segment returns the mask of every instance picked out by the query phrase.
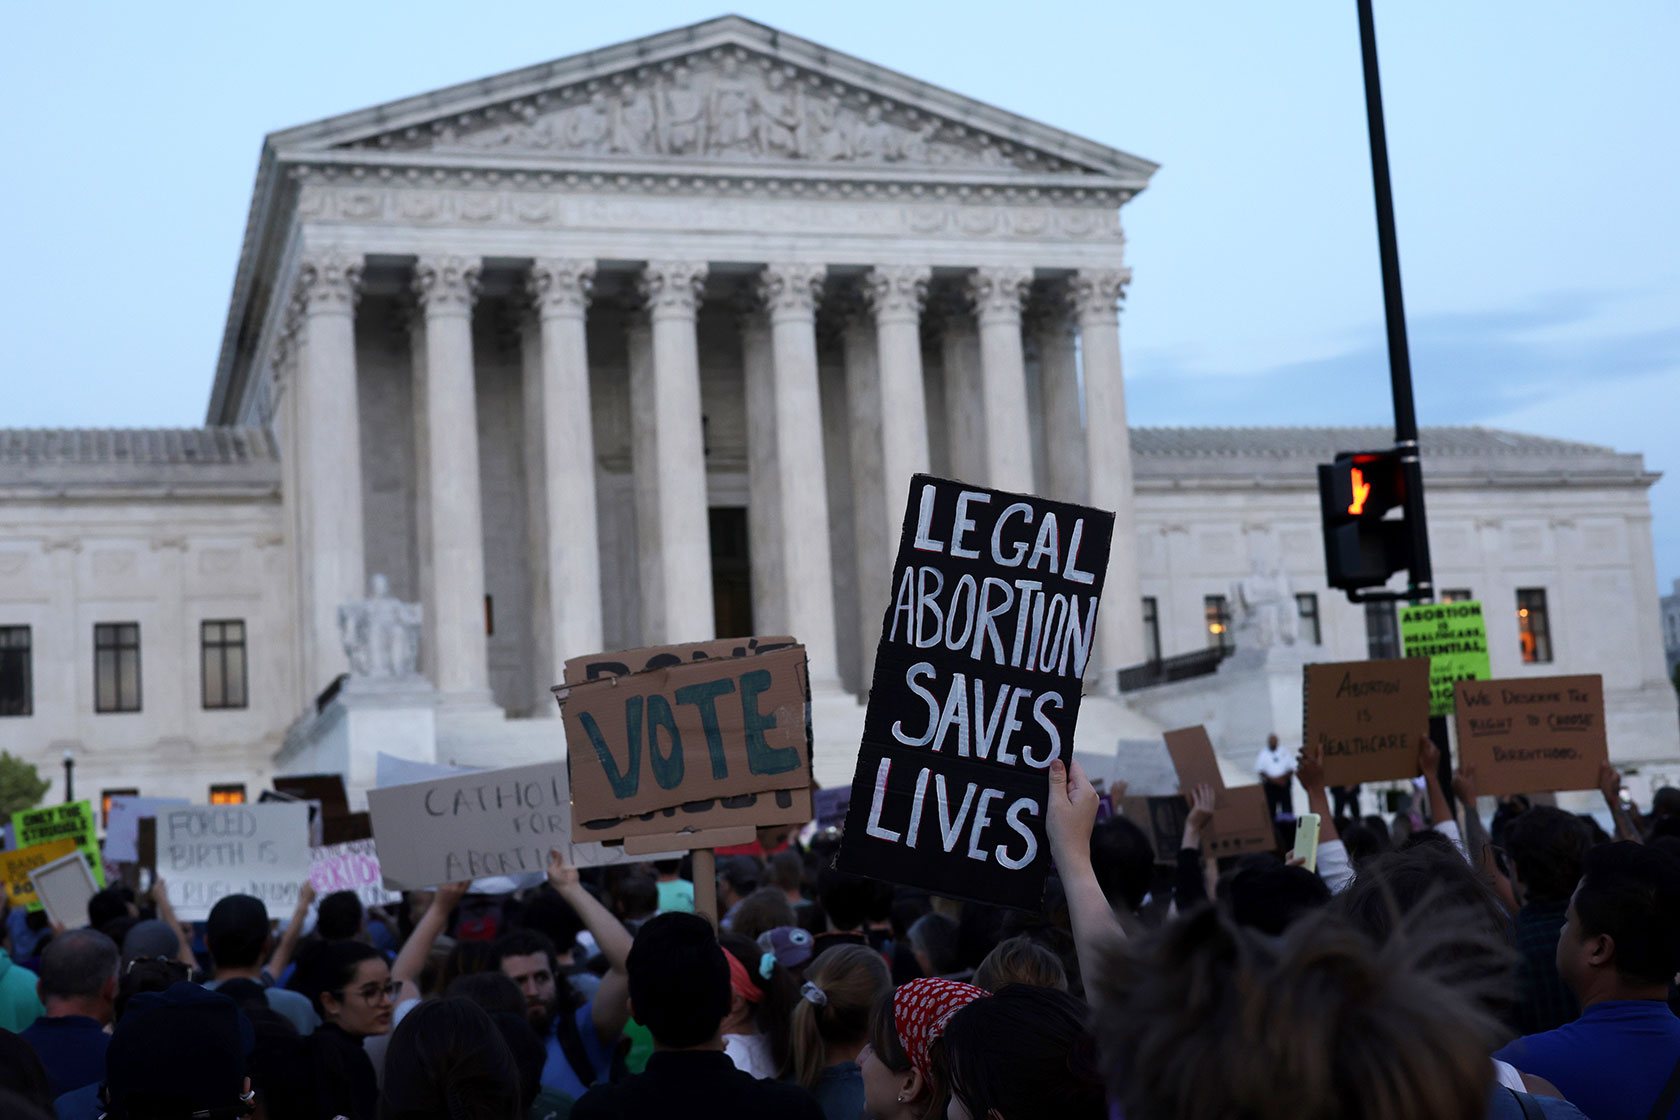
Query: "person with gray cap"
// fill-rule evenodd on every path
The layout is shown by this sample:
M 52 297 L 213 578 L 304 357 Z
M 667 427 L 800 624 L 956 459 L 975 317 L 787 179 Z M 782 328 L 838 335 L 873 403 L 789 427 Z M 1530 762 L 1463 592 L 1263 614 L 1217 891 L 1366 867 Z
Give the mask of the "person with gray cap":
M 251 1023 L 230 998 L 183 981 L 162 992 L 146 992 L 134 996 L 110 1039 L 102 1095 L 106 1120 L 175 1120 L 189 1116 L 197 1120 L 237 1120 L 254 1112 L 255 1098 L 246 1067 L 256 1039 Z

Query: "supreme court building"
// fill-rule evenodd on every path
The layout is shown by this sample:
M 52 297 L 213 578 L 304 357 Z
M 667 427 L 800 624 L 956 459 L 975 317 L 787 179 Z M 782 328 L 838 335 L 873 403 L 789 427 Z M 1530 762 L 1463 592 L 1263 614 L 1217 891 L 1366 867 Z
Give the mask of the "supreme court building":
M 1136 446 L 1126 420 L 1118 310 L 1130 277 L 1120 216 L 1156 165 L 734 16 L 272 133 L 264 144 L 204 429 L 170 432 L 0 432 L 0 644 L 24 642 L 26 709 L 0 718 L 0 742 L 50 768 L 71 749 L 89 782 L 204 798 L 203 785 L 299 769 L 298 741 L 347 667 L 337 610 L 383 574 L 394 597 L 423 605 L 420 669 L 434 690 L 439 758 L 490 766 L 550 756 L 563 749 L 550 691 L 566 658 L 608 649 L 749 633 L 797 635 L 810 653 L 820 781 L 848 780 L 910 475 L 922 471 L 1098 505 L 1119 517 L 1093 664 L 1098 685 L 1125 667 L 1203 646 L 1218 630 L 1216 598 L 1257 559 L 1287 566 L 1327 658 L 1365 656 L 1368 617 L 1324 588 L 1310 460 L 1327 433 L 1143 432 Z M 1675 722 L 1656 631 L 1646 472 L 1638 457 L 1533 437 L 1479 440 L 1450 436 L 1467 494 L 1520 493 L 1535 513 L 1521 589 L 1550 588 L 1553 615 L 1574 617 L 1584 638 L 1547 671 L 1583 671 L 1590 620 L 1616 631 L 1590 648 L 1634 651 L 1613 687 L 1647 729 Z M 1159 729 L 1116 697 L 1092 706 L 1095 734 L 1148 735 Z M 1463 531 L 1479 580 L 1509 596 L 1503 543 Z M 1581 519 L 1560 527 L 1556 509 L 1580 496 Z M 1450 570 L 1454 546 L 1442 540 L 1436 566 Z

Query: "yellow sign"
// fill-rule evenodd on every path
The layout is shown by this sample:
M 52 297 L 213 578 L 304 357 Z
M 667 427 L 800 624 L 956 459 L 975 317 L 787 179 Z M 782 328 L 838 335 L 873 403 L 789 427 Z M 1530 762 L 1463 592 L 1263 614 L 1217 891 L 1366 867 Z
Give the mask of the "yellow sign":
M 0 854 L 0 875 L 8 901 L 14 906 L 23 906 L 30 910 L 41 910 L 42 906 L 36 894 L 29 872 L 54 860 L 70 854 L 78 848 L 75 837 L 66 837 Z

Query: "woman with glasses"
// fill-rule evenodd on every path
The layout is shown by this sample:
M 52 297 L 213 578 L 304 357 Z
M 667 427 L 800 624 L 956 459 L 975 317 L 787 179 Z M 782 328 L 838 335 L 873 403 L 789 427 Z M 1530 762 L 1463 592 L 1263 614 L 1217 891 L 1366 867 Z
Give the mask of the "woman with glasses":
M 309 1038 L 318 1110 L 321 1116 L 342 1115 L 350 1120 L 376 1120 L 378 1091 L 374 1068 L 362 1045 L 367 1037 L 386 1034 L 391 1028 L 394 997 L 397 989 L 383 955 L 370 945 L 355 940 L 326 943 L 299 965 L 306 974 L 301 988 L 311 997 L 323 1023 Z

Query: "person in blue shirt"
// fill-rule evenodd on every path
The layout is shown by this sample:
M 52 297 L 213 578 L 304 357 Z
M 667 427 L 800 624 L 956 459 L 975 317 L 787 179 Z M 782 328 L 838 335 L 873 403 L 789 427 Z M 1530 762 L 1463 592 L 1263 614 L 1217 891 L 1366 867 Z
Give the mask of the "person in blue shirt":
M 1519 1039 L 1494 1055 L 1525 1073 L 1545 1078 L 1592 1120 L 1680 1120 L 1680 1022 L 1665 1003 L 1670 983 L 1680 968 L 1680 858 L 1663 849 L 1624 841 L 1591 848 L 1586 854 L 1582 877 L 1569 904 L 1557 951 L 1557 970 L 1584 1009 L 1578 1019 L 1561 1027 Z
M 581 886 L 577 869 L 567 865 L 559 852 L 552 851 L 547 874 L 549 885 L 578 913 L 608 963 L 609 970 L 592 997 L 581 1001 L 562 977 L 552 941 L 533 930 L 516 930 L 497 939 L 496 966 L 519 986 L 526 1000 L 527 1016 L 548 1047 L 541 1083 L 577 1098 L 608 1074 L 615 1044 L 629 1018 L 627 960 L 632 941 L 631 935 L 603 904 Z
M 43 952 L 37 988 L 45 1013 L 20 1033 L 45 1065 L 54 1097 L 101 1080 L 105 1074 L 105 1060 L 109 1039 L 104 1028 L 114 1020 L 120 958 L 119 948 L 108 936 L 91 929 L 77 929 L 56 935 Z

